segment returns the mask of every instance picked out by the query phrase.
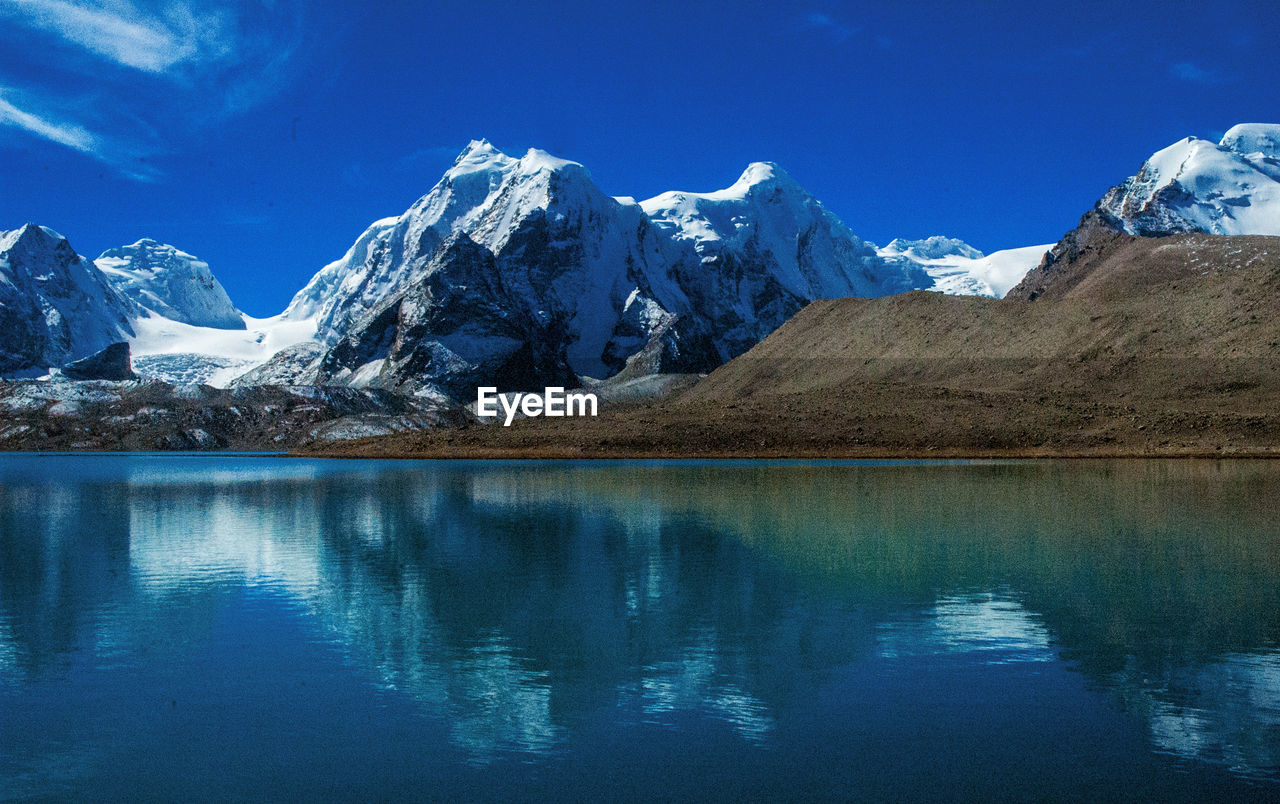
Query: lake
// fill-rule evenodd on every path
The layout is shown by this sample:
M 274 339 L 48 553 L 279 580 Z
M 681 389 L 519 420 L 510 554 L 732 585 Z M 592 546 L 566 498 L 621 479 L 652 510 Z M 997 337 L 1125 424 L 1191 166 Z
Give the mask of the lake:
M 0 455 L 0 796 L 12 798 L 643 798 L 1177 798 L 1280 798 L 1280 461 L 862 462 L 420 462 L 314 461 L 265 456 L 62 456 Z

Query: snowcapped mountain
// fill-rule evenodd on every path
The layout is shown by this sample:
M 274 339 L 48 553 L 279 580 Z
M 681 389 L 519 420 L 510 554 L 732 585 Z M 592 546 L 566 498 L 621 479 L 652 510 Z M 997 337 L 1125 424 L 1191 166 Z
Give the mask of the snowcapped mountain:
M 583 166 L 534 149 L 515 159 L 484 141 L 471 142 L 438 184 L 400 217 L 376 221 L 341 259 L 323 268 L 293 300 L 283 318 L 314 321 L 323 354 L 301 345 L 263 369 L 269 377 L 292 370 L 297 380 L 394 387 L 419 393 L 454 393 L 497 378 L 528 385 L 578 376 L 607 377 L 641 356 L 646 371 L 706 371 L 746 350 L 813 298 L 894 293 L 933 285 L 925 270 L 911 263 L 885 261 L 777 166 L 756 162 L 728 189 L 711 193 L 667 193 L 642 203 L 603 194 Z
M 1218 144 L 1191 136 L 1151 155 L 1136 175 L 1110 190 L 1098 203 L 1098 208 L 1115 228 L 1131 234 L 1149 236 L 1186 232 L 1232 235 L 1280 235 L 1280 124 L 1239 124 L 1230 129 Z
M 286 347 L 314 337 L 314 321 L 249 317 L 237 312 L 206 263 L 173 247 L 148 240 L 105 252 L 97 264 L 77 254 L 65 237 L 48 228 L 29 224 L 20 229 L 0 233 L 0 376 L 39 376 L 123 342 L 130 345 L 133 367 L 141 377 L 176 383 L 203 383 L 221 385 L 261 364 Z
M 928 284 L 915 270 L 887 265 L 877 258 L 875 247 L 859 238 L 775 163 L 752 163 L 731 187 L 711 193 L 667 192 L 639 204 L 654 224 L 682 245 L 691 245 L 701 268 L 726 276 L 735 272 L 719 263 L 756 259 L 769 267 L 769 273 L 785 291 L 806 299 L 851 296 L 877 296 L 917 289 Z
M 979 250 L 959 239 L 942 236 L 932 236 L 922 240 L 910 240 L 899 238 L 893 240 L 878 252 L 887 256 L 904 256 L 923 263 L 928 261 L 956 257 L 969 260 L 981 258 L 984 254 Z
M 1031 270 L 1037 266 L 1044 254 L 1054 244 L 1048 244 L 997 251 L 988 256 L 961 240 L 934 235 L 924 240 L 910 240 L 896 239 L 877 251 L 878 255 L 887 261 L 908 261 L 922 267 L 934 282 L 930 289 L 953 295 L 976 295 L 1001 298 Z
M 245 321 L 211 271 L 207 263 L 172 246 L 144 238 L 131 245 L 107 250 L 94 261 L 118 292 L 127 297 L 144 310 L 165 318 L 199 327 L 226 329 L 246 329 Z
M 674 279 L 712 332 L 720 362 L 746 351 L 813 299 L 853 296 L 880 296 L 933 286 L 925 272 L 911 263 L 886 261 L 877 256 L 875 246 L 854 235 L 843 223 L 776 164 L 759 162 L 750 164 L 736 182 L 726 189 L 709 193 L 667 192 L 639 204 L 653 225 L 675 245 Z M 683 313 L 660 298 L 658 303 L 669 312 Z
M 251 318 L 237 310 L 206 262 L 173 246 L 145 238 L 131 245 L 106 250 L 94 263 L 113 287 L 134 304 L 130 342 L 134 368 L 142 377 L 178 384 L 202 383 L 219 386 L 265 362 L 278 351 L 314 335 L 314 322 L 287 320 L 280 316 L 264 319 Z
M 659 256 L 659 247 L 637 205 L 624 205 L 600 192 L 583 166 L 532 149 L 521 159 L 510 158 L 483 141 L 472 142 L 438 184 L 400 217 L 373 223 L 343 259 L 323 268 L 295 298 L 284 314 L 290 319 L 315 318 L 319 338 L 330 345 L 351 332 L 360 319 L 389 298 L 423 280 L 437 251 L 456 233 L 462 233 L 496 258 L 502 285 L 491 288 L 492 302 L 535 329 L 537 339 L 561 338 L 551 332 L 565 329 L 573 335 L 564 345 L 577 373 L 600 376 L 612 372 L 603 357 L 620 309 L 637 283 L 628 276 Z
M 138 312 L 134 304 L 116 292 L 93 263 L 78 255 L 63 236 L 49 228 L 28 224 L 16 230 L 0 233 L 0 372 L 7 374 L 31 373 L 38 374 L 99 351 L 134 335 L 131 322 Z

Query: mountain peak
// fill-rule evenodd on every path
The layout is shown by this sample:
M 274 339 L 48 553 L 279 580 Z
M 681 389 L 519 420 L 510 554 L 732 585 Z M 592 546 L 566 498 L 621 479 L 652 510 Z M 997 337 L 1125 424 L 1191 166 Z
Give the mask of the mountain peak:
M 787 191 L 807 199 L 812 195 L 775 162 L 751 162 L 732 185 L 723 189 L 709 192 L 669 191 L 641 202 L 641 206 L 649 216 L 668 214 L 663 210 L 680 209 L 691 209 L 705 202 L 725 202 L 736 203 L 746 200 L 754 194 L 759 197 L 758 191 L 771 188 Z
M 81 357 L 133 335 L 129 320 L 135 309 L 111 288 L 97 268 L 77 253 L 66 238 L 50 228 L 28 223 L 15 230 L 0 233 L 0 310 L 5 313 L 5 325 L 0 332 L 0 372 L 47 369 Z
M 46 248 L 54 246 L 61 242 L 66 242 L 66 238 L 51 228 L 28 222 L 17 229 L 6 232 L 0 232 L 0 250 L 12 248 L 20 243 L 30 246 L 38 245 Z
M 788 173 L 775 162 L 767 161 L 751 162 L 729 190 L 735 190 L 748 191 L 752 188 L 760 186 L 781 186 L 804 190 Z
M 584 166 L 577 162 L 556 157 L 547 152 L 540 149 L 530 148 L 520 160 L 521 172 L 527 175 L 543 171 L 553 173 L 568 170 L 576 172 L 580 171 L 589 177 L 589 172 Z
M 1232 127 L 1219 143 L 1195 138 L 1186 138 L 1151 155 L 1136 175 L 1110 190 L 1099 202 L 1099 209 L 1113 220 L 1113 225 L 1130 234 L 1154 236 L 1184 232 L 1201 232 L 1226 235 L 1280 235 L 1280 166 L 1275 159 L 1280 150 L 1280 124 L 1242 124 Z
M 486 139 L 472 139 L 464 148 L 455 160 L 455 164 L 477 156 L 501 154 L 501 152 Z
M 531 176 L 541 172 L 556 173 L 568 170 L 579 171 L 589 177 L 589 172 L 579 163 L 557 157 L 541 149 L 530 148 L 521 158 L 517 159 L 503 152 L 484 139 L 471 141 L 458 156 L 453 167 L 445 174 L 452 182 L 473 174 L 506 174 L 514 172 L 522 176 Z
M 933 236 L 920 240 L 909 240 L 897 237 L 880 251 L 885 255 L 908 254 L 924 260 L 932 260 L 955 256 L 971 259 L 977 259 L 983 256 L 982 252 L 959 239 L 942 236 Z
M 1249 155 L 1260 153 L 1267 157 L 1280 158 L 1280 124 L 1245 123 L 1233 126 L 1222 138 L 1219 146 L 1240 154 Z
M 108 249 L 94 262 L 116 290 L 139 306 L 161 317 L 192 325 L 224 329 L 244 329 L 246 324 L 211 271 L 207 263 L 173 246 L 144 237 L 131 245 Z
M 445 175 L 451 179 L 474 173 L 501 171 L 508 169 L 517 162 L 484 139 L 471 141 L 456 158 L 453 166 Z
M 151 270 L 163 269 L 172 265 L 173 259 L 197 263 L 208 266 L 194 256 L 171 245 L 151 238 L 142 238 L 129 245 L 108 249 L 99 256 L 98 260 L 107 259 L 132 258 L 139 261 L 138 267 L 146 267 Z

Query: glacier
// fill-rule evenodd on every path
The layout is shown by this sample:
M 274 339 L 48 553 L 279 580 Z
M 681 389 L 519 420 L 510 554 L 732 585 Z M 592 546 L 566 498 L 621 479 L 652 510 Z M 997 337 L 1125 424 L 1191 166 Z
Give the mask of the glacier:
M 934 282 L 930 289 L 950 295 L 971 295 L 1002 298 L 1031 270 L 1035 268 L 1053 244 L 1045 244 L 997 251 L 987 255 L 961 240 L 942 236 L 933 236 L 923 240 L 896 239 L 876 252 L 882 259 L 913 262 L 922 268 Z

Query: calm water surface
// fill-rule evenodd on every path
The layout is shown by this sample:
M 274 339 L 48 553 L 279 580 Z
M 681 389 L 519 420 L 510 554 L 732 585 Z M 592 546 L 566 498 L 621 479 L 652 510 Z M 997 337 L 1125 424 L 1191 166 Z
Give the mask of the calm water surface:
M 408 463 L 167 456 L 0 456 L 0 796 L 16 798 L 458 797 L 663 798 L 1263 798 L 1280 798 L 1280 462 L 1082 462 L 991 464 Z

